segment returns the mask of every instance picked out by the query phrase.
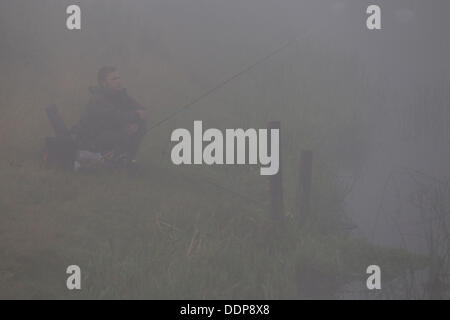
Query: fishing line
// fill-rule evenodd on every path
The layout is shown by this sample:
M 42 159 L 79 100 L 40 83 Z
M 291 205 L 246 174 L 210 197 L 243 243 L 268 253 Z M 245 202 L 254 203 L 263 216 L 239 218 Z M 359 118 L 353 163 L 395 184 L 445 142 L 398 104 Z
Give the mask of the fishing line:
M 227 85 L 229 83 L 243 75 L 249 72 L 256 67 L 262 64 L 278 53 L 289 47 L 293 44 L 302 39 L 307 37 L 312 32 L 310 31 L 300 37 L 297 37 L 288 41 L 281 46 L 255 62 L 228 78 L 224 80 L 204 93 L 170 114 L 164 118 L 148 128 L 147 132 L 152 130 L 158 127 L 176 116 L 181 113 L 186 111 L 194 105 L 205 98 L 209 96 L 216 91 Z

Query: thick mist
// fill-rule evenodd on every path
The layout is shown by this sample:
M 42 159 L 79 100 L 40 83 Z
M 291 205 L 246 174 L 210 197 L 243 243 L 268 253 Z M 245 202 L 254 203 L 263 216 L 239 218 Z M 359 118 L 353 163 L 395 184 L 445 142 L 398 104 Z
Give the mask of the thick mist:
M 391 281 L 402 281 L 405 269 L 419 273 L 416 297 L 400 291 L 387 298 L 445 297 L 445 292 L 423 292 L 421 283 L 448 271 L 448 183 L 450 168 L 450 53 L 448 0 L 422 1 L 415 0 L 377 1 L 382 13 L 382 30 L 370 31 L 366 28 L 366 7 L 374 1 L 338 0 L 315 1 L 273 0 L 112 0 L 76 1 L 82 11 L 82 30 L 66 30 L 66 7 L 73 2 L 49 0 L 33 1 L 18 0 L 0 2 L 0 64 L 2 72 L 0 91 L 0 152 L 2 156 L 0 269 L 6 274 L 0 279 L 0 297 L 67 297 L 49 270 L 61 269 L 71 257 L 78 257 L 93 278 L 100 277 L 84 297 L 161 298 L 379 298 L 360 289 L 368 263 L 377 264 L 377 258 L 367 259 L 364 248 L 346 247 L 348 239 L 363 239 L 371 246 L 400 251 L 386 256 L 420 255 L 421 267 L 405 267 L 394 259 L 388 273 Z M 272 267 L 296 278 L 279 279 L 266 269 L 257 271 L 254 279 L 245 273 L 267 263 L 260 255 L 246 260 L 244 239 L 255 239 L 255 248 L 265 248 L 264 235 L 269 185 L 259 174 L 259 168 L 224 166 L 175 167 L 170 160 L 170 133 L 179 127 L 192 130 L 195 119 L 210 128 L 266 128 L 269 121 L 281 121 L 281 151 L 285 217 L 298 216 L 298 182 L 302 149 L 314 152 L 311 204 L 314 218 L 309 227 L 291 231 L 295 240 L 286 240 L 286 248 L 302 237 L 300 248 L 278 252 L 287 265 Z M 53 133 L 44 109 L 55 103 L 68 126 L 77 124 L 88 100 L 88 87 L 96 84 L 97 70 L 104 65 L 115 65 L 128 92 L 148 109 L 150 127 L 177 111 L 181 112 L 148 133 L 141 146 L 138 159 L 151 177 L 135 182 L 124 176 L 77 176 L 44 170 L 36 164 L 45 138 Z M 189 279 L 203 279 L 201 270 L 241 260 L 240 266 L 224 267 L 224 284 L 207 280 L 191 292 Z M 342 281 L 345 256 L 361 274 Z M 357 281 L 357 294 L 335 293 Z M 329 279 L 325 292 L 309 279 Z M 198 177 L 225 187 L 227 191 L 203 184 Z M 197 99 L 228 79 L 233 79 L 204 97 Z M 168 240 L 171 247 L 151 247 Z M 115 275 L 130 273 L 129 282 Z M 334 249 L 333 244 L 342 242 L 345 249 Z M 215 275 L 223 269 L 219 268 L 207 272 Z M 342 257 L 330 257 L 335 252 L 342 252 Z M 142 289 L 138 283 L 152 283 Z M 181 176 L 196 177 L 188 182 Z M 182 110 L 192 100 L 197 102 Z M 157 270 L 149 277 L 148 270 Z

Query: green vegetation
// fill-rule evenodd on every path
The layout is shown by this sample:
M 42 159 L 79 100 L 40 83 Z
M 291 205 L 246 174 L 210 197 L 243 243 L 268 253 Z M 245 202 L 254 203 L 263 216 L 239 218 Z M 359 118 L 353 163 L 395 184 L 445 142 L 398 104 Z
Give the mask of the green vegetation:
M 192 184 L 182 172 L 149 166 L 138 176 L 130 176 L 128 172 L 118 172 L 111 175 L 103 173 L 83 175 L 40 168 L 35 162 L 27 162 L 18 167 L 10 164 L 1 166 L 1 237 L 0 252 L 2 264 L 0 284 L 2 297 L 63 298 L 187 298 L 203 299 L 286 298 L 335 297 L 341 285 L 352 280 L 365 280 L 365 269 L 371 262 L 374 253 L 383 258 L 385 274 L 398 274 L 409 262 L 406 253 L 378 249 L 360 240 L 345 236 L 338 226 L 332 229 L 319 222 L 311 222 L 300 229 L 293 216 L 288 216 L 284 227 L 273 225 L 266 210 L 202 183 Z M 78 264 L 82 270 L 82 291 L 70 293 L 65 287 L 65 268 L 71 264 Z

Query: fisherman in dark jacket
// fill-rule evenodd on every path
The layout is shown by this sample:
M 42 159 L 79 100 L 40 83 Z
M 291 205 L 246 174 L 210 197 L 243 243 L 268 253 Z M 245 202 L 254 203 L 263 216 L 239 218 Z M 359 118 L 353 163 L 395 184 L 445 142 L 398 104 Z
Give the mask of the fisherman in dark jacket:
M 71 131 L 77 143 L 79 150 L 86 150 L 111 156 L 124 156 L 129 160 L 133 161 L 137 153 L 140 142 L 147 130 L 146 121 L 146 110 L 127 94 L 126 89 L 122 87 L 119 77 L 114 67 L 102 67 L 98 73 L 98 86 L 90 88 L 90 98 L 85 112 L 76 126 Z

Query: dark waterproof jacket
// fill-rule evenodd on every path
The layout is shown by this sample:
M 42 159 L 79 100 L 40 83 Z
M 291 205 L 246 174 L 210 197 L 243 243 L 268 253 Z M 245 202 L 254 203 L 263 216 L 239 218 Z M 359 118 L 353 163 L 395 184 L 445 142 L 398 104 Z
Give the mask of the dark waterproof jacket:
M 136 111 L 144 108 L 138 104 L 135 100 L 128 95 L 125 89 L 117 92 L 108 92 L 100 87 L 90 87 L 90 97 L 86 109 L 79 122 L 71 131 L 75 138 L 80 148 L 89 148 L 98 136 L 110 133 L 115 134 L 125 131 L 127 127 L 131 124 L 139 122 L 139 116 Z

